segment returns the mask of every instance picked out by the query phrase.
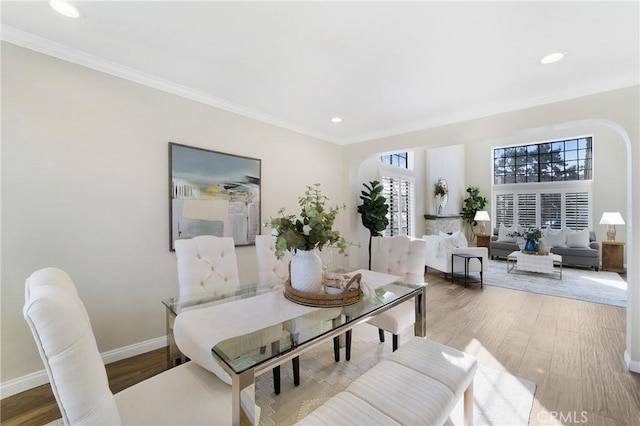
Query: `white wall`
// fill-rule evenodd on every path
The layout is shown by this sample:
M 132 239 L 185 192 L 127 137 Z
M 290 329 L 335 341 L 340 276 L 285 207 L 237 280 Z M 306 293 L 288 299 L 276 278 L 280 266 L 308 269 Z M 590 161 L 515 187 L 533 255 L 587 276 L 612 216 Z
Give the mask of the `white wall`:
M 101 353 L 166 335 L 162 299 L 178 294 L 175 254 L 169 251 L 168 184 L 168 142 L 172 141 L 219 151 L 262 159 L 262 222 L 284 205 L 291 212 L 298 211 L 297 200 L 307 185 L 320 182 L 332 202 L 342 204 L 346 193 L 342 179 L 341 148 L 335 145 L 194 102 L 8 44 L 2 44 L 2 169 L 1 374 L 3 382 L 37 371 L 43 368 L 21 310 L 24 303 L 24 280 L 30 273 L 42 267 L 56 266 L 65 270 L 72 276 L 87 307 Z M 254 246 L 237 248 L 241 282 L 256 280 Z M 347 216 L 342 212 L 338 217 L 341 229 Z
M 465 169 L 466 158 L 464 145 L 453 145 L 444 147 L 432 148 L 426 149 L 426 167 L 425 171 L 426 181 L 426 199 L 425 214 L 437 214 L 437 208 L 435 198 L 435 184 L 440 178 L 444 178 L 447 182 L 449 190 L 447 204 L 441 213 L 444 215 L 453 215 L 461 213 L 464 198 L 467 196 L 466 189 L 469 185 L 476 185 L 470 182 L 466 182 Z

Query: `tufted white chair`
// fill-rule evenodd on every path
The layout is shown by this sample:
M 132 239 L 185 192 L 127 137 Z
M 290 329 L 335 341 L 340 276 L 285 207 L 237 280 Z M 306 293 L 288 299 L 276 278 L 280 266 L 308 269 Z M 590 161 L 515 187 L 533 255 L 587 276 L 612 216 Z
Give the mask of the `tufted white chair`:
M 375 237 L 372 252 L 372 271 L 401 276 L 404 282 L 413 283 L 424 281 L 424 262 L 426 250 L 426 242 L 422 239 L 416 239 L 402 235 L 391 237 Z M 384 330 L 393 334 L 393 352 L 398 348 L 398 335 L 415 324 L 415 303 L 411 301 L 406 301 L 369 319 L 368 323 L 379 328 L 380 341 L 384 343 Z
M 289 277 L 289 265 L 293 256 L 291 252 L 286 251 L 282 258 L 278 259 L 275 253 L 275 237 L 268 235 L 257 235 L 255 241 L 258 271 L 258 285 L 263 286 L 275 283 L 281 283 L 286 281 Z
M 97 346 L 88 315 L 71 279 L 64 271 L 54 268 L 46 268 L 35 272 L 26 280 L 24 316 L 31 330 L 47 372 L 53 392 L 61 412 L 65 424 L 114 425 L 126 424 L 137 425 L 172 425 L 231 424 L 232 395 L 231 387 L 206 370 L 191 362 L 166 371 L 115 394 L 110 391 L 106 371 Z M 243 403 L 245 407 L 249 400 L 243 394 Z M 256 412 L 255 425 L 259 417 L 259 406 Z
M 189 239 L 176 240 L 174 245 L 177 258 L 179 287 L 180 296 L 209 292 L 227 291 L 239 286 L 239 275 L 234 240 L 230 237 L 220 237 L 205 235 Z
M 210 293 L 226 292 L 239 288 L 239 274 L 234 240 L 230 237 L 219 237 L 208 235 L 204 235 L 188 239 L 175 240 L 174 244 L 177 260 L 179 288 L 180 296 L 192 295 L 205 292 Z M 282 328 L 278 326 L 274 326 L 265 331 L 263 338 L 265 347 L 281 336 Z M 274 392 L 280 394 L 280 366 L 273 367 Z M 228 382 L 231 379 L 225 376 L 224 380 Z M 204 368 L 207 365 L 200 363 Z

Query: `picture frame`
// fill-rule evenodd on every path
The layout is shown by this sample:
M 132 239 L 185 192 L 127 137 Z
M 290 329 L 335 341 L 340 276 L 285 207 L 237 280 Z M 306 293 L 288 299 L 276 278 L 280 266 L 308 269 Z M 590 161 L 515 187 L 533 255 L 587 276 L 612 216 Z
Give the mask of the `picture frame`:
M 192 238 L 201 235 L 210 235 L 233 238 L 236 246 L 255 245 L 255 236 L 261 233 L 261 159 L 252 158 L 169 142 L 169 198 L 170 236 L 169 247 L 173 252 L 175 240 Z

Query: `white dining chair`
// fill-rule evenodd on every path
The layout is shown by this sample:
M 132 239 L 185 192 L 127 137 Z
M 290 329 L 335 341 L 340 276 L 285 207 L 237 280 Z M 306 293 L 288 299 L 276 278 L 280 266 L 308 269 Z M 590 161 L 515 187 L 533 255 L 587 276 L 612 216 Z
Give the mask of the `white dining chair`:
M 372 271 L 401 276 L 403 281 L 407 283 L 414 283 L 424 281 L 426 242 L 422 239 L 417 239 L 402 235 L 390 237 L 374 237 L 372 253 Z M 397 350 L 399 335 L 404 331 L 415 324 L 415 302 L 411 300 L 402 303 L 369 319 L 367 323 L 378 327 L 380 341 L 385 342 L 384 331 L 390 332 L 393 336 L 392 351 Z
M 64 424 L 113 425 L 175 425 L 232 424 L 232 388 L 211 373 L 192 362 L 188 362 L 138 383 L 114 395 L 110 390 L 106 370 L 97 346 L 88 314 L 70 277 L 62 270 L 55 268 L 46 268 L 34 272 L 26 281 L 23 314 L 31 330 L 49 378 L 50 384 L 61 413 Z M 252 407 L 253 401 L 246 392 L 243 396 L 243 407 Z M 259 407 L 255 407 L 255 418 L 249 420 L 257 424 L 259 419 Z
M 258 270 L 258 286 L 266 286 L 276 283 L 282 283 L 289 279 L 289 267 L 293 254 L 287 250 L 282 258 L 278 259 L 275 253 L 275 238 L 271 235 L 257 235 L 255 241 L 256 254 Z M 294 345 L 301 339 L 305 339 L 305 334 L 309 333 L 315 336 L 320 331 L 327 331 L 331 329 L 330 321 L 340 316 L 342 312 L 341 308 L 325 308 L 306 315 L 302 318 L 292 319 L 286 327 L 291 334 Z M 299 357 L 294 357 L 292 362 L 294 381 L 294 385 L 298 386 L 300 382 L 299 363 Z M 334 354 L 339 361 L 339 341 L 336 337 L 334 340 Z
M 189 296 L 204 293 L 222 293 L 237 290 L 239 286 L 239 273 L 234 240 L 230 237 L 219 237 L 208 235 L 204 235 L 188 239 L 175 240 L 174 244 L 177 260 L 179 291 L 180 296 Z M 274 326 L 264 330 L 261 336 L 263 350 L 279 341 L 282 334 L 282 326 Z M 280 365 L 273 368 L 274 393 L 280 394 Z M 209 367 L 215 374 L 220 374 L 219 369 Z M 226 376 L 222 378 L 226 382 L 230 382 L 230 378 Z M 208 368 L 207 364 L 201 363 L 203 367 Z M 208 356 L 206 361 L 211 361 Z

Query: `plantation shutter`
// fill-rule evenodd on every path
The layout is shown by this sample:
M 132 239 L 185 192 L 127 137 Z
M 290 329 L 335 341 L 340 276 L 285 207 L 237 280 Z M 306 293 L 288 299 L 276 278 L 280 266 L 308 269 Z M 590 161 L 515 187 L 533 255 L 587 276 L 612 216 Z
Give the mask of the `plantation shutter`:
M 549 228 L 560 229 L 562 226 L 562 193 L 540 193 L 541 201 L 540 205 L 541 225 L 542 228 L 551 227 Z
M 526 228 L 536 227 L 537 208 L 536 203 L 537 195 L 534 193 L 529 193 L 525 194 L 517 194 L 517 223 L 523 227 Z
M 505 226 L 510 227 L 513 225 L 514 217 L 514 194 L 497 194 L 495 203 L 496 209 L 496 225 L 504 224 Z
M 380 179 L 383 186 L 382 195 L 386 198 L 389 209 L 387 217 L 390 223 L 383 233 L 384 236 L 408 235 L 412 235 L 415 206 L 414 183 L 411 178 L 384 176 Z
M 567 227 L 577 230 L 585 229 L 589 227 L 589 196 L 588 192 L 575 192 L 571 193 L 566 193 L 565 198 L 565 219 Z

